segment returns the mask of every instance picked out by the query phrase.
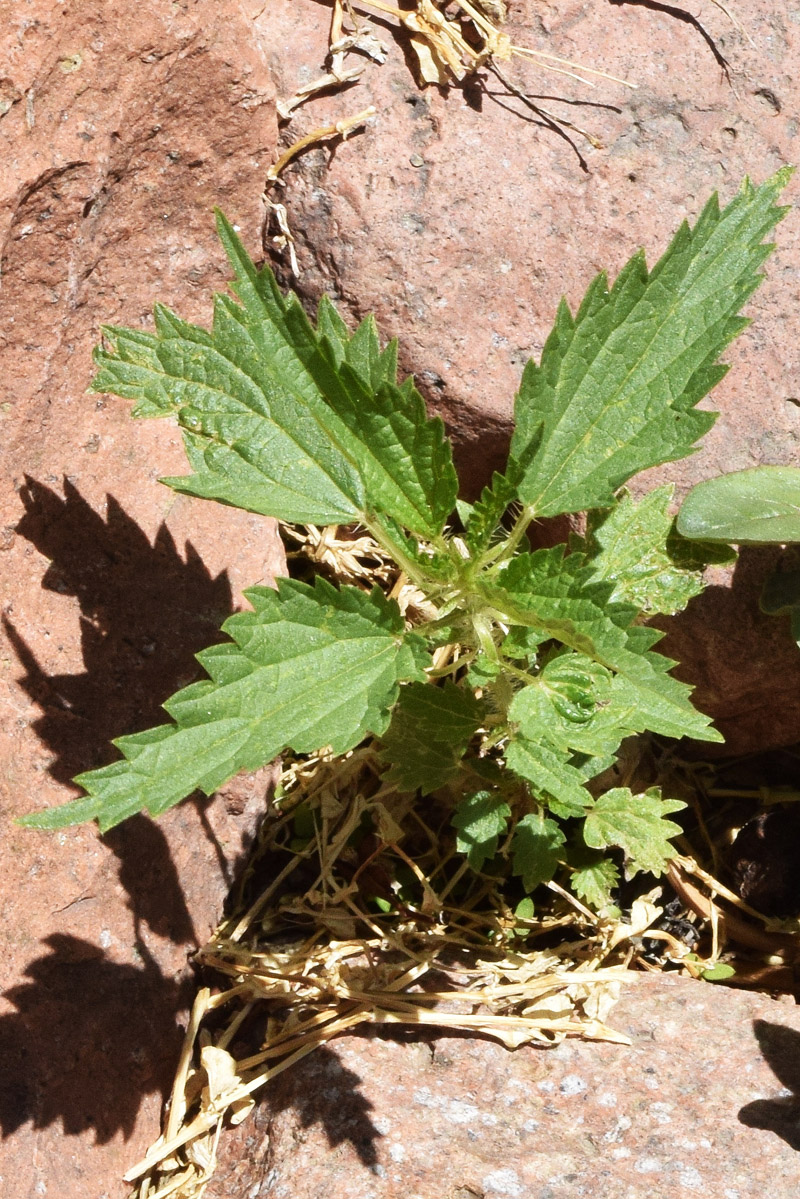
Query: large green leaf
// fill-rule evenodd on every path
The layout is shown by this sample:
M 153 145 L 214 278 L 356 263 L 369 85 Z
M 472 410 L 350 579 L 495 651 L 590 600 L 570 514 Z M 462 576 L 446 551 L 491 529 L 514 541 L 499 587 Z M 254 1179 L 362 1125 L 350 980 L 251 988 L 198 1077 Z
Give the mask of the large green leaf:
M 257 587 L 246 593 L 255 610 L 233 615 L 222 628 L 233 640 L 204 651 L 197 657 L 211 678 L 189 685 L 163 705 L 175 722 L 115 741 L 125 758 L 75 780 L 90 793 L 87 798 L 24 819 L 32 827 L 55 828 L 96 817 L 103 831 L 143 808 L 156 816 L 198 788 L 209 795 L 240 770 L 253 770 L 267 763 L 287 746 L 302 754 L 330 745 L 335 753 L 346 752 L 368 733 L 383 733 L 401 681 L 421 679 L 428 658 L 420 638 L 404 634 L 403 620 L 396 603 L 385 599 L 377 589 L 369 595 L 354 587 L 337 589 L 319 579 L 313 588 L 293 580 L 280 580 L 277 591 Z
M 727 368 L 716 364 L 720 354 L 746 323 L 737 314 L 760 282 L 759 268 L 772 248 L 763 239 L 785 212 L 774 204 L 791 173 L 785 169 L 756 189 L 746 179 L 739 194 L 721 212 L 716 195 L 708 202 L 693 230 L 685 222 L 661 259 L 649 273 L 642 251 L 633 257 L 610 289 L 604 273 L 594 279 L 575 318 L 563 301 L 539 364 L 527 364 L 516 401 L 512 458 L 525 462 L 536 439 L 539 447 L 526 464 L 518 495 L 534 516 L 547 516 L 611 505 L 614 491 L 640 470 L 685 456 L 713 423 L 714 414 L 694 409 L 697 403 L 723 376 Z
M 687 538 L 729 543 L 779 543 L 800 542 L 800 468 L 764 466 L 726 474 L 701 482 L 691 489 L 682 505 L 677 522 L 678 531 Z
M 384 511 L 420 537 L 437 537 L 454 504 L 457 482 L 440 420 L 427 420 L 423 401 L 410 382 L 397 387 L 395 347 L 380 352 L 373 323 L 367 322 L 350 338 L 329 304 L 322 306 L 321 334 L 313 329 L 294 294 L 283 298 L 269 269 L 257 271 L 228 222 L 219 214 L 218 230 L 235 272 L 234 288 L 242 303 L 217 295 L 212 333 L 188 324 L 161 306 L 155 307 L 156 333 L 117 328 L 105 328 L 106 347 L 95 352 L 99 369 L 92 388 L 136 399 L 135 416 L 175 415 L 182 427 L 193 476 L 164 480 L 176 489 L 290 521 L 320 524 L 369 519 Z
M 449 681 L 441 686 L 413 682 L 402 689 L 388 728 L 382 738 L 382 757 L 393 764 L 387 779 L 401 790 L 411 791 L 420 790 L 424 796 L 444 785 L 456 774 L 461 759 L 472 737 L 482 722 L 483 707 L 470 691 Z
M 441 419 L 427 419 L 424 402 L 410 379 L 397 386 L 397 353 L 393 343 L 381 354 L 373 318 L 367 318 L 351 338 L 329 301 L 322 302 L 320 318 L 321 329 L 315 333 L 295 295 L 281 296 L 270 270 L 257 271 L 228 221 L 218 213 L 218 231 L 235 273 L 234 290 L 242 302 L 241 318 L 262 354 L 272 352 L 276 329 L 284 344 L 279 347 L 282 364 L 292 356 L 307 372 L 328 407 L 346 429 L 343 445 L 356 464 L 363 481 L 370 514 L 384 512 L 421 537 L 437 537 L 454 507 L 458 483 Z

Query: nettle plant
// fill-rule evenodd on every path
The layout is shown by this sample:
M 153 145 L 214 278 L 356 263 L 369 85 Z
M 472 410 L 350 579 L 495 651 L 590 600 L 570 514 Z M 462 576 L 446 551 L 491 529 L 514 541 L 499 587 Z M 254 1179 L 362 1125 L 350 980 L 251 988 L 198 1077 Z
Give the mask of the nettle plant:
M 474 505 L 458 500 L 458 480 L 440 419 L 430 419 L 411 378 L 398 383 L 396 342 L 382 349 L 371 317 L 352 334 L 324 296 L 313 328 L 294 294 L 283 297 L 269 269 L 256 270 L 226 218 L 218 214 L 218 230 L 233 269 L 235 299 L 218 294 L 210 333 L 157 306 L 154 332 L 107 327 L 92 390 L 136 400 L 135 417 L 172 416 L 180 424 L 193 474 L 163 480 L 171 488 L 302 526 L 360 526 L 402 573 L 416 597 L 405 613 L 381 589 L 288 579 L 246 592 L 253 609 L 235 614 L 222 626 L 229 639 L 197 655 L 208 677 L 181 690 L 164 705 L 172 722 L 116 740 L 122 759 L 78 777 L 86 797 L 26 818 L 26 825 L 52 829 L 95 818 L 104 831 L 144 808 L 155 817 L 197 790 L 209 795 L 239 771 L 252 771 L 284 752 L 345 754 L 368 738 L 376 745 L 383 795 L 413 795 L 418 810 L 444 804 L 449 819 L 441 825 L 468 870 L 508 876 L 527 895 L 558 872 L 581 899 L 598 908 L 607 902 L 623 865 L 626 873 L 663 871 L 680 827 L 668 817 L 685 805 L 654 790 L 603 785 L 624 738 L 647 731 L 672 738 L 722 739 L 690 702 L 690 689 L 669 675 L 673 662 L 653 650 L 661 634 L 645 622 L 654 613 L 677 613 L 701 588 L 701 568 L 721 550 L 681 539 L 670 514 L 671 488 L 662 487 L 637 501 L 622 488 L 638 471 L 688 455 L 716 417 L 695 405 L 726 373 L 718 355 L 747 323 L 738 313 L 761 279 L 758 271 L 771 249 L 763 240 L 785 211 L 774 203 L 789 174 L 784 170 L 757 189 L 748 182 L 723 211 L 713 196 L 693 229 L 684 224 L 652 272 L 637 252 L 610 288 L 603 273 L 593 281 L 575 317 L 563 301 L 539 363 L 527 363 L 514 404 L 515 425 L 507 467 Z M 531 550 L 526 534 L 538 520 L 588 512 L 585 534 L 553 548 Z

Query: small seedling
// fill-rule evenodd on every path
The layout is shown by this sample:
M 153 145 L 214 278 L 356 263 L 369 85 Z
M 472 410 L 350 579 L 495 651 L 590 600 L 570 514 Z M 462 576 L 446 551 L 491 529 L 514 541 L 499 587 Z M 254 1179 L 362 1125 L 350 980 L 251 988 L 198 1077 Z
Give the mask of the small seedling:
M 294 295 L 282 296 L 269 269 L 257 271 L 225 217 L 218 215 L 218 231 L 233 268 L 235 299 L 219 294 L 210 333 L 157 306 L 154 332 L 107 327 L 92 389 L 135 400 L 134 416 L 169 416 L 179 422 L 193 474 L 164 480 L 173 489 L 304 526 L 359 525 L 404 577 L 405 610 L 378 588 L 287 579 L 246 592 L 253 610 L 235 614 L 222 626 L 229 639 L 197 656 L 208 677 L 180 691 L 164 705 L 172 722 L 115 741 L 122 759 L 78 777 L 85 797 L 24 819 L 28 826 L 53 829 L 95 818 L 104 831 L 144 808 L 155 817 L 197 790 L 210 794 L 240 770 L 255 770 L 283 752 L 346 754 L 366 739 L 378 745 L 381 795 L 414 796 L 420 813 L 435 804 L 450 813 L 444 828 L 469 871 L 515 875 L 517 892 L 530 893 L 560 870 L 579 898 L 596 907 L 607 903 L 619 870 L 661 873 L 671 853 L 679 800 L 605 781 L 624 738 L 643 732 L 713 741 L 722 739 L 690 702 L 690 689 L 669 675 L 673 663 L 653 649 L 662 634 L 645 624 L 650 614 L 678 612 L 701 589 L 700 568 L 721 551 L 684 541 L 670 517 L 671 488 L 665 486 L 638 500 L 622 488 L 637 472 L 688 455 L 716 418 L 695 405 L 726 373 L 718 355 L 746 324 L 739 312 L 762 278 L 758 271 L 771 249 L 763 240 L 785 211 L 774 203 L 788 176 L 786 170 L 756 189 L 748 181 L 723 211 L 712 197 L 693 229 L 684 224 L 652 272 L 637 252 L 611 287 L 602 273 L 592 283 L 575 317 L 563 301 L 539 364 L 527 363 L 515 402 L 515 426 L 508 463 L 474 505 L 461 501 L 449 443 L 409 378 L 398 383 L 396 343 L 382 349 L 371 317 L 352 334 L 325 297 L 314 328 Z M 555 548 L 531 549 L 526 535 L 541 519 L 588 512 L 584 533 Z

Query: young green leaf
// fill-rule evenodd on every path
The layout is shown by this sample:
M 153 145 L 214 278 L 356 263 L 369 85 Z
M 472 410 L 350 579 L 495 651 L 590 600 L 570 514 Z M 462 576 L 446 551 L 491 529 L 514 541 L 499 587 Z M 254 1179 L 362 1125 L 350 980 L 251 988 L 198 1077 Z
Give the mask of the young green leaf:
M 739 544 L 800 542 L 800 468 L 763 466 L 718 476 L 702 482 L 691 489 L 683 503 L 677 519 L 679 533 L 688 538 Z
M 565 844 L 566 838 L 559 825 L 553 820 L 541 814 L 529 813 L 518 822 L 512 840 L 513 874 L 521 876 L 524 890 L 531 892 L 542 883 L 551 880 L 561 855 L 561 847 Z
M 182 689 L 163 706 L 176 722 L 116 740 L 124 759 L 76 778 L 90 796 L 26 818 L 23 823 L 40 828 L 56 828 L 95 817 L 104 831 L 144 808 L 157 816 L 198 788 L 209 795 L 240 770 L 256 770 L 288 746 L 302 754 L 330 745 L 335 753 L 344 753 L 370 732 L 383 733 L 401 681 L 420 679 L 430 660 L 419 637 L 405 634 L 399 609 L 376 589 L 369 595 L 354 587 L 335 588 L 319 579 L 313 588 L 294 580 L 280 580 L 277 591 L 257 587 L 246 593 L 255 610 L 233 615 L 222 628 L 233 640 L 202 652 L 197 658 L 211 677 Z
M 588 777 L 566 752 L 560 752 L 544 742 L 531 741 L 517 733 L 506 748 L 506 763 L 509 769 L 532 784 L 533 790 L 538 799 L 558 815 L 564 818 L 581 816 L 593 802 L 591 794 L 583 785 Z
M 499 837 L 504 834 L 511 814 L 510 806 L 499 796 L 489 791 L 480 791 L 464 798 L 456 807 L 451 823 L 458 833 L 457 840 L 457 850 L 467 855 L 470 866 L 477 871 L 481 870 L 486 860 L 493 858 L 497 850 Z
M 593 579 L 593 570 L 581 554 L 564 555 L 564 545 L 551 548 L 517 555 L 498 576 L 499 584 L 485 584 L 485 597 L 513 623 L 528 625 L 623 675 L 636 691 L 640 727 L 669 736 L 687 736 L 710 741 L 722 740 L 719 734 L 708 726 L 710 720 L 695 710 L 688 699 L 692 689 L 667 675 L 674 662 L 649 650 L 662 635 L 659 631 L 634 625 L 638 610 L 630 605 L 610 602 L 613 584 Z
M 536 680 L 516 693 L 509 709 L 509 719 L 519 725 L 521 735 L 530 743 L 545 742 L 562 753 L 573 751 L 602 759 L 615 752 L 623 738 L 646 727 L 639 715 L 636 692 L 622 676 L 611 676 L 611 672 L 587 656 L 566 652 L 548 662 Z
M 686 804 L 680 801 L 663 799 L 655 787 L 642 794 L 634 794 L 627 788 L 615 788 L 600 796 L 584 823 L 584 840 L 589 847 L 600 849 L 613 845 L 622 848 L 626 856 L 626 863 L 630 873 L 641 871 L 659 875 L 663 873 L 669 861 L 676 854 L 670 840 L 681 832 L 680 826 L 665 817 L 684 808 Z
M 525 462 L 535 439 L 540 438 L 538 449 L 526 464 L 518 496 L 533 516 L 548 516 L 611 505 L 615 490 L 642 469 L 687 455 L 713 422 L 714 414 L 694 409 L 699 400 L 722 378 L 727 368 L 716 364 L 722 351 L 747 323 L 737 315 L 760 281 L 759 269 L 772 248 L 763 239 L 786 212 L 774 204 L 791 173 L 785 168 L 757 189 L 746 179 L 739 194 L 721 212 L 716 195 L 708 202 L 693 230 L 685 222 L 654 269 L 648 272 L 642 251 L 633 257 L 610 289 L 603 273 L 594 280 L 575 318 L 563 301 L 539 365 L 526 365 L 515 407 L 516 425 L 510 457 Z
M 473 556 L 477 557 L 488 545 L 510 503 L 516 499 L 518 486 L 521 476 L 521 471 L 516 463 L 511 460 L 505 474 L 494 472 L 491 486 L 484 488 L 480 498 L 474 505 L 470 505 L 466 517 L 464 539 Z
M 613 891 L 619 883 L 619 872 L 614 862 L 605 857 L 593 855 L 591 859 L 575 869 L 570 878 L 570 886 L 575 895 L 597 911 L 610 903 Z
M 423 795 L 431 793 L 447 783 L 457 772 L 460 761 L 470 741 L 482 722 L 484 708 L 471 692 L 448 681 L 441 687 L 423 683 L 411 683 L 402 689 L 387 729 L 383 735 L 381 756 L 393 764 L 386 780 L 405 792 L 420 789 Z
M 673 614 L 684 609 L 691 598 L 701 593 L 703 586 L 701 568 L 685 566 L 674 554 L 673 518 L 668 511 L 675 487 L 667 485 L 651 492 L 638 502 L 626 492 L 603 521 L 593 529 L 593 536 L 601 550 L 592 560 L 593 580 L 612 582 L 611 602 L 631 604 L 645 614 Z

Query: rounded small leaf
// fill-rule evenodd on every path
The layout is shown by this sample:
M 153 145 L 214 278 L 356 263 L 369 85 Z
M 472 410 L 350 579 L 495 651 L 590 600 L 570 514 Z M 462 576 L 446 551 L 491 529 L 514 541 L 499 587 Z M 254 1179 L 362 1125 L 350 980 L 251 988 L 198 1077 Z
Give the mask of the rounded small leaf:
M 686 497 L 677 519 L 677 530 L 685 537 L 697 540 L 734 543 L 783 543 L 800 541 L 800 468 L 764 466 L 719 476 L 696 485 Z

